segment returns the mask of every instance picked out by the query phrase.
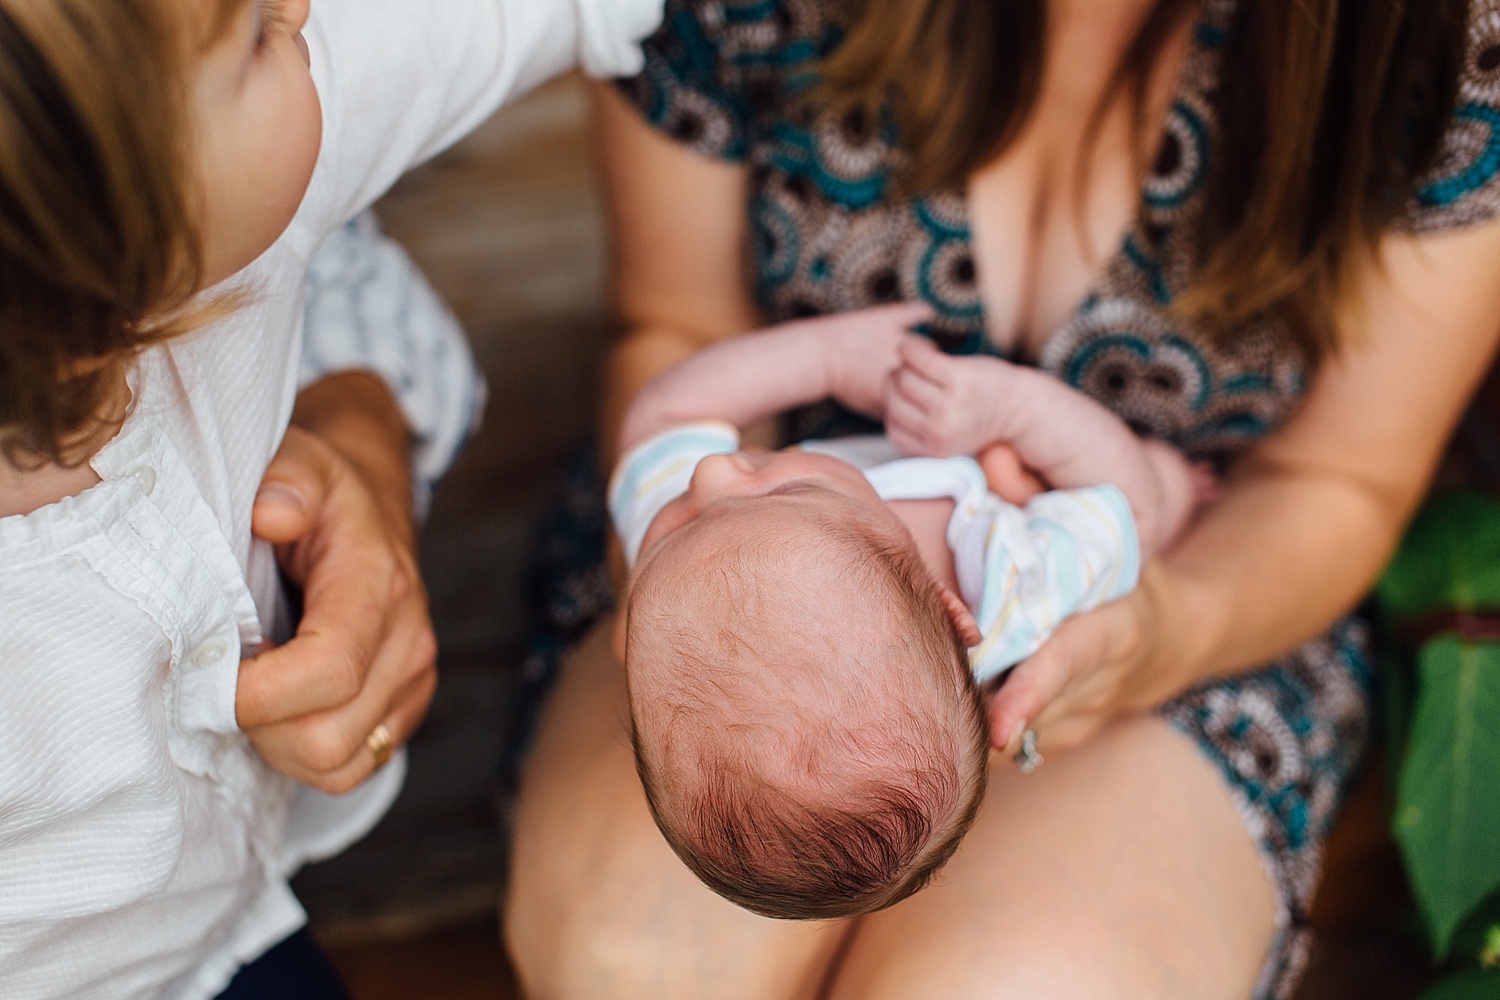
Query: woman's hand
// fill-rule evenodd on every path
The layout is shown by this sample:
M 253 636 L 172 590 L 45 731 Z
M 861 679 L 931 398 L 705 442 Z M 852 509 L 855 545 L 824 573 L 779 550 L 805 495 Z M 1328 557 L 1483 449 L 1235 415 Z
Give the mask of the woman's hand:
M 383 382 L 364 373 L 343 373 L 322 380 L 303 392 L 286 439 L 267 473 L 253 514 L 256 535 L 275 544 L 282 569 L 303 589 L 305 608 L 295 639 L 242 664 L 237 697 L 237 718 L 262 757 L 276 770 L 322 791 L 341 795 L 365 781 L 380 765 L 369 737 L 383 724 L 397 747 L 408 740 L 424 716 L 436 686 L 436 645 L 416 557 L 405 423 Z
M 1084 615 L 1068 619 L 1039 651 L 1015 668 L 988 701 L 992 745 L 1014 754 L 1025 730 L 1035 731 L 1041 752 L 1075 749 L 1119 717 L 1148 712 L 1180 693 L 1179 684 L 1164 666 L 1162 639 L 1171 631 L 1165 628 L 1166 573 L 1154 565 L 1143 574 L 1141 585 L 1127 597 Z

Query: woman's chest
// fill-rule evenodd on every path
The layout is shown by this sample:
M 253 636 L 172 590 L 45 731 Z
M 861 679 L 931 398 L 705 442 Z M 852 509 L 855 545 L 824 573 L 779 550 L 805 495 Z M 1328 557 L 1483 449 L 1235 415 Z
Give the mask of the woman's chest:
M 1098 89 L 1044 91 L 1036 115 L 1003 156 L 973 176 L 967 188 L 908 199 L 898 190 L 899 135 L 855 117 L 802 124 L 776 113 L 765 117 L 747 151 L 752 168 L 750 218 L 758 296 L 772 320 L 853 310 L 896 301 L 926 301 L 936 313 L 929 332 L 946 351 L 1027 357 L 1113 409 L 1141 431 L 1169 441 L 1200 457 L 1230 457 L 1281 422 L 1303 390 L 1302 364 L 1282 346 L 1279 322 L 1272 318 L 1220 340 L 1177 316 L 1172 302 L 1189 284 L 1201 255 L 1191 236 L 1213 162 L 1215 128 L 1209 96 L 1220 58 L 1213 23 L 1199 22 L 1173 39 L 1178 52 L 1148 89 L 1147 128 L 1155 149 L 1132 149 L 1133 113 L 1128 100 L 1094 124 Z M 792 428 L 821 436 L 844 430 L 843 425 L 815 419 Z
M 1116 4 L 1053 18 L 1045 70 L 1031 115 L 1002 153 L 971 176 L 966 190 L 977 281 L 989 343 L 1003 354 L 1036 358 L 1050 336 L 1067 321 L 1097 284 L 1141 211 L 1142 182 L 1151 146 L 1150 168 L 1157 172 L 1166 158 L 1156 153 L 1182 74 L 1193 25 L 1187 20 L 1173 30 L 1157 55 L 1140 70 L 1138 87 L 1128 71 L 1125 54 L 1137 25 L 1129 5 Z

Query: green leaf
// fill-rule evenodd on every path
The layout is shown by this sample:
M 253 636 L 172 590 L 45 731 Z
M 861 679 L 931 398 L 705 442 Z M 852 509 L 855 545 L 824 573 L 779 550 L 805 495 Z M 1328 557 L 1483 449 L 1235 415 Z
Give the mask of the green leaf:
M 1500 1000 L 1500 974 L 1477 972 L 1471 972 L 1450 977 L 1438 983 L 1423 994 L 1421 1000 Z
M 1496 892 L 1470 914 L 1453 937 L 1451 947 L 1454 957 L 1468 965 L 1478 965 L 1494 971 L 1500 971 L 1500 892 Z
M 1500 606 L 1500 502 L 1482 493 L 1462 492 L 1437 496 L 1420 512 L 1376 589 L 1385 612 L 1401 619 L 1412 619 L 1437 610 L 1469 611 Z
M 1419 662 L 1419 695 L 1409 750 L 1400 774 L 1395 828 L 1420 905 L 1439 958 L 1447 956 L 1455 929 L 1500 883 L 1500 643 L 1468 644 L 1447 636 L 1424 647 Z

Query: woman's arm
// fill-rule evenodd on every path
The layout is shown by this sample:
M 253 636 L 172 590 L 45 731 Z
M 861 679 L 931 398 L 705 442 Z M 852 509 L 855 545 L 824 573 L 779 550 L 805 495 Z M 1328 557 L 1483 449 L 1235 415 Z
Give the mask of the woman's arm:
M 1165 558 L 1146 570 L 1140 591 L 1121 602 L 1065 624 L 1051 643 L 1019 669 L 992 702 L 991 717 L 997 742 L 1007 742 L 1021 722 L 1029 722 L 1055 748 L 1077 744 L 1120 713 L 1149 710 L 1210 677 L 1243 671 L 1281 657 L 1357 604 L 1378 575 L 1426 488 L 1446 441 L 1493 356 L 1500 331 L 1500 221 L 1449 234 L 1389 237 L 1369 270 L 1359 307 L 1341 318 L 1350 347 L 1323 364 L 1300 411 L 1235 469 L 1221 499 Z
M 625 413 L 646 383 L 705 347 L 759 326 L 759 314 L 749 294 L 745 202 L 747 195 L 747 168 L 700 157 L 652 129 L 611 85 L 594 86 L 597 130 L 614 244 L 612 290 L 614 308 L 622 326 L 621 336 L 606 365 L 604 394 L 603 436 L 606 464 L 613 465 Z

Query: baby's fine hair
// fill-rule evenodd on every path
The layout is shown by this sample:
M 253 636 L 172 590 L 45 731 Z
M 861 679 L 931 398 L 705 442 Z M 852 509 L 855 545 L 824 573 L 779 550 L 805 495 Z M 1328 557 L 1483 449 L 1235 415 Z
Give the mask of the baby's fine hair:
M 243 0 L 0 0 L 0 454 L 17 465 L 79 462 L 78 446 L 115 413 L 101 412 L 139 350 L 201 324 L 182 311 L 199 285 L 201 255 L 189 93 L 192 59 L 224 32 L 230 15 L 245 6 Z
M 872 582 L 867 599 L 885 603 L 912 656 L 902 661 L 911 671 L 932 670 L 933 705 L 906 705 L 897 725 L 859 727 L 811 713 L 798 717 L 796 738 L 753 725 L 754 708 L 727 700 L 712 678 L 719 668 L 691 621 L 662 622 L 656 610 L 643 622 L 633 606 L 627 628 L 627 664 L 633 655 L 666 655 L 689 678 L 662 709 L 672 717 L 670 747 L 649 745 L 638 722 L 632 729 L 638 769 L 656 824 L 684 863 L 716 893 L 756 913 L 779 919 L 822 919 L 862 915 L 891 905 L 921 889 L 949 859 L 974 820 L 986 786 L 989 740 L 983 701 L 970 672 L 966 649 L 937 589 L 914 550 L 848 526 L 834 528 L 860 576 Z M 841 779 L 813 792 L 786 787 L 761 766 L 767 748 L 799 759 L 802 770 L 836 772 Z M 661 767 L 665 753 L 686 753 L 694 787 L 685 793 L 665 786 Z M 749 751 L 724 736 L 736 730 L 755 744 Z

